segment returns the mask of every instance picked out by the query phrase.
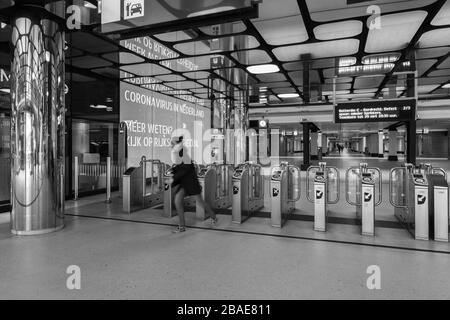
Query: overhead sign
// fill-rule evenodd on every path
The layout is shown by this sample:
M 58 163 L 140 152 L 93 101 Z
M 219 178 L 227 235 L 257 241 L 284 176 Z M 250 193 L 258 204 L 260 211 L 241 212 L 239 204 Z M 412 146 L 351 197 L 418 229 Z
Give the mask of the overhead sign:
M 344 103 L 338 104 L 335 108 L 335 123 L 369 122 L 380 122 L 403 121 L 408 121 L 415 120 L 416 116 L 416 99 L 400 99 L 398 100 L 383 100 L 367 101 Z
M 119 33 L 132 30 L 136 28 L 153 28 L 163 25 L 169 25 L 174 30 L 178 29 L 174 22 L 182 21 L 186 24 L 188 19 L 202 18 L 225 12 L 227 13 L 227 19 L 230 19 L 230 14 L 236 12 L 236 19 L 249 18 L 257 18 L 258 14 L 257 5 L 255 0 L 224 0 L 220 1 L 214 0 L 193 1 L 181 0 L 103 0 L 101 11 L 101 32 L 106 33 Z M 241 12 L 247 9 L 248 13 Z M 179 30 L 183 30 L 180 24 Z

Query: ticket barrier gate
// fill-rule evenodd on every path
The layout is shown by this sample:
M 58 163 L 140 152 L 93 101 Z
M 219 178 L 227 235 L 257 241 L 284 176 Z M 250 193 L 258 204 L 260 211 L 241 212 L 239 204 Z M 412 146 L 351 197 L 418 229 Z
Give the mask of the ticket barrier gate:
M 202 165 L 195 164 L 196 171 L 199 182 L 202 188 L 202 198 L 211 206 L 215 199 L 216 176 L 216 172 L 215 168 L 210 166 L 206 167 Z M 175 193 L 169 181 L 173 178 L 172 168 L 167 169 L 164 175 L 164 211 L 163 215 L 170 218 L 177 215 L 176 210 L 174 210 L 174 199 Z M 195 197 L 186 197 L 184 200 L 184 207 L 190 210 L 195 210 L 197 218 L 204 220 L 210 217 L 209 216 L 203 207 L 197 204 Z
M 361 163 L 359 167 L 351 167 L 346 172 L 345 186 L 346 188 L 346 201 L 351 205 L 356 206 L 356 217 L 361 223 L 361 231 L 362 235 L 373 236 L 375 235 L 375 207 L 380 205 L 382 202 L 382 175 L 380 169 L 368 167 L 367 163 Z
M 143 156 L 138 167 L 131 167 L 127 169 L 123 175 L 123 186 L 122 191 L 123 211 L 129 213 L 151 207 L 163 203 L 163 175 L 166 165 L 158 160 L 148 160 Z
M 307 200 L 314 203 L 314 230 L 324 232 L 327 230 L 328 204 L 337 204 L 340 197 L 340 177 L 338 169 L 335 167 L 327 167 L 325 162 L 320 162 L 318 166 L 313 166 L 309 167 L 306 173 Z M 311 182 L 313 182 L 313 187 L 311 187 Z
M 295 203 L 301 198 L 301 172 L 299 168 L 284 162 L 280 166 L 272 168 L 270 187 L 272 199 L 271 218 L 271 226 L 281 228 L 289 218 L 292 213 L 295 209 Z
M 233 182 L 232 178 L 234 169 L 233 165 L 223 164 L 215 164 L 209 165 L 214 168 L 216 173 L 216 182 L 215 195 L 214 199 L 210 202 L 213 209 L 227 209 L 232 206 L 233 196 L 232 190 L 233 186 Z
M 449 226 L 450 222 L 449 211 L 449 186 L 447 180 L 447 172 L 441 168 L 433 168 L 431 164 L 421 164 L 421 168 L 424 170 L 429 182 L 429 198 L 430 228 L 430 237 L 436 241 L 447 242 L 449 241 Z
M 234 171 L 233 176 L 233 191 L 232 214 L 232 222 L 240 224 L 247 220 L 251 215 L 254 212 L 261 210 L 264 206 L 264 186 L 263 182 L 262 169 L 260 165 L 247 162 L 238 166 Z
M 437 168 L 433 168 L 429 165 L 415 166 L 411 164 L 405 164 L 404 167 L 393 168 L 390 172 L 390 201 L 394 208 L 395 215 L 397 218 L 417 240 L 428 240 L 432 238 L 437 241 L 443 241 L 448 242 L 448 185 L 446 179 L 446 173 L 443 169 Z

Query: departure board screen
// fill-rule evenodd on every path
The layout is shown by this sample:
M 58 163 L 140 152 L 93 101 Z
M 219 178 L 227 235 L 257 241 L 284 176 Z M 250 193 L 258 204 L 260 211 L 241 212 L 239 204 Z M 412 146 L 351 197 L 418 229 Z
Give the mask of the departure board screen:
M 403 100 L 368 101 L 344 103 L 338 104 L 335 108 L 335 123 L 369 122 L 380 122 L 403 121 L 415 120 L 416 114 L 416 99 L 401 99 Z

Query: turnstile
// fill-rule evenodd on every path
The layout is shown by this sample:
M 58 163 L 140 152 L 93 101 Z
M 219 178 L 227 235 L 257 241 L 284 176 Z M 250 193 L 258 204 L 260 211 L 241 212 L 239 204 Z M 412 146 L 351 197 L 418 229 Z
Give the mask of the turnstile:
M 394 168 L 390 170 L 390 201 L 394 208 L 394 213 L 397 218 L 417 240 L 430 240 L 430 228 L 434 233 L 434 225 L 429 222 L 434 219 L 435 213 L 434 205 L 430 208 L 430 183 L 429 179 L 430 175 L 426 173 L 423 166 L 415 166 L 411 164 L 406 164 L 402 167 Z M 447 209 L 447 217 L 446 221 L 448 221 L 448 206 Z M 448 229 L 447 231 L 447 239 L 448 237 Z
M 327 228 L 328 205 L 338 203 L 340 196 L 340 177 L 338 169 L 335 167 L 327 167 L 325 162 L 320 162 L 318 166 L 312 166 L 308 168 L 306 177 L 307 199 L 314 204 L 314 230 L 317 231 L 326 232 Z M 311 187 L 311 182 L 313 182 L 313 187 Z
M 272 199 L 271 216 L 271 226 L 281 228 L 295 209 L 295 203 L 301 198 L 301 172 L 299 168 L 284 162 L 279 166 L 272 169 L 270 184 L 270 190 Z
M 252 213 L 261 210 L 264 206 L 264 189 L 262 171 L 262 166 L 248 162 L 238 166 L 234 171 L 233 176 L 233 191 L 232 214 L 232 223 L 242 223 L 250 217 Z
M 165 165 L 158 160 L 148 160 L 144 157 L 142 157 L 139 167 L 131 167 L 127 169 L 123 175 L 122 182 L 123 186 L 122 191 L 123 211 L 130 213 L 137 210 L 141 210 L 147 208 L 163 203 L 163 174 L 165 170 Z
M 351 167 L 346 172 L 345 186 L 346 188 L 346 201 L 351 205 L 356 206 L 356 217 L 361 223 L 361 231 L 362 235 L 375 236 L 375 207 L 380 205 L 382 202 L 382 175 L 380 169 L 368 167 L 367 163 L 361 163 L 359 167 Z
M 232 190 L 233 186 L 233 182 L 232 178 L 234 169 L 233 165 L 225 164 L 219 164 L 215 163 L 209 166 L 214 168 L 216 173 L 216 177 L 215 198 L 211 203 L 213 209 L 229 209 L 232 205 L 233 195 Z
M 429 209 L 430 237 L 436 241 L 449 242 L 449 226 L 450 222 L 449 209 L 449 186 L 447 180 L 447 174 L 445 170 L 441 168 L 434 168 L 429 164 L 422 164 L 421 166 L 424 170 L 429 182 Z

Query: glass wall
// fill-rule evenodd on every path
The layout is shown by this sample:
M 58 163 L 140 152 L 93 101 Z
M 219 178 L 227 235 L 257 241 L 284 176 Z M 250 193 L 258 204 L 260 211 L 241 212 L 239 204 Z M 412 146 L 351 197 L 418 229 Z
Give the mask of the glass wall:
M 106 187 L 106 182 L 107 158 L 111 157 L 111 171 L 112 181 L 111 179 L 112 188 L 118 188 L 121 171 L 117 166 L 118 152 L 118 126 L 116 123 L 100 122 L 94 121 L 73 119 L 72 122 L 71 142 L 72 148 L 72 190 L 75 190 L 76 180 L 74 175 L 78 174 L 78 191 L 81 195 L 103 191 Z

